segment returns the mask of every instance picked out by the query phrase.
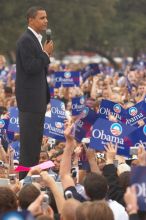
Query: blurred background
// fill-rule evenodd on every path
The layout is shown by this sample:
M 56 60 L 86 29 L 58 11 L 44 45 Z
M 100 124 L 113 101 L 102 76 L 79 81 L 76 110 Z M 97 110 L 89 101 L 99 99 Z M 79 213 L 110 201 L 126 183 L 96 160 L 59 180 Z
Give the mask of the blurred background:
M 54 59 L 58 60 L 58 63 L 61 59 L 66 65 L 72 58 L 72 62 L 77 63 L 81 61 L 85 63 L 94 62 L 101 62 L 101 58 L 109 62 L 116 67 L 125 57 L 131 61 L 136 61 L 139 56 L 145 56 L 146 50 L 146 0 L 75 0 L 0 0 L 0 54 L 4 54 L 9 62 L 10 64 L 15 63 L 15 49 L 16 41 L 26 28 L 27 24 L 25 15 L 27 10 L 30 6 L 37 5 L 44 7 L 48 14 L 49 27 L 52 31 L 52 38 L 55 43 L 55 48 Z

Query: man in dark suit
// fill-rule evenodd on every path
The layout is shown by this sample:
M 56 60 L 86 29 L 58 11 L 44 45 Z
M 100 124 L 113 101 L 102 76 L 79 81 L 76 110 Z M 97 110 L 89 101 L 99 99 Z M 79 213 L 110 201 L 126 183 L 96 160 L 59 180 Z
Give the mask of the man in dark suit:
M 28 9 L 27 16 L 28 27 L 26 31 L 22 35 L 17 42 L 16 55 L 16 96 L 17 104 L 19 111 L 20 137 L 20 157 L 19 164 L 28 167 L 38 164 L 43 134 L 43 128 L 46 109 L 48 103 L 50 99 L 50 95 L 48 86 L 46 78 L 48 67 L 50 61 L 49 57 L 53 51 L 53 42 L 51 41 L 43 43 L 45 44 L 42 47 L 41 41 L 42 37 L 41 33 L 47 29 L 47 25 L 48 23 L 46 11 L 40 7 L 32 7 Z M 20 179 L 25 178 L 26 172 L 20 174 Z

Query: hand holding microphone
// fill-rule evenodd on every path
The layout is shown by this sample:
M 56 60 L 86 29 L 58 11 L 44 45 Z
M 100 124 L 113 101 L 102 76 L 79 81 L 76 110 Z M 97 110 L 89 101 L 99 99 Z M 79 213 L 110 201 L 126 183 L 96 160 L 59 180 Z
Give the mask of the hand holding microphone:
M 52 33 L 51 29 L 47 29 L 46 31 L 46 35 L 47 43 L 49 43 L 51 39 L 51 33 Z
M 51 29 L 47 29 L 46 32 L 46 40 L 44 44 L 44 53 L 45 51 L 48 55 L 49 56 L 52 54 L 53 50 L 54 47 L 53 42 L 51 39 L 51 33 L 52 33 Z

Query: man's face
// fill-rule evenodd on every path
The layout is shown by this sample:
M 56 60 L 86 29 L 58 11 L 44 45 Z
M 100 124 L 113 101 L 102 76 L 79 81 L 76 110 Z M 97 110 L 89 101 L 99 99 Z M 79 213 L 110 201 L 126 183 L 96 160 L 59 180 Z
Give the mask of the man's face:
M 48 23 L 46 11 L 42 10 L 39 10 L 34 18 L 30 18 L 29 20 L 29 24 L 28 25 L 32 28 L 38 33 L 40 33 L 46 30 L 47 29 L 47 25 Z
M 131 83 L 135 84 L 137 80 L 136 81 L 136 76 L 135 71 L 130 71 L 128 74 L 128 79 L 130 82 Z
M 45 162 L 49 160 L 49 158 L 46 152 L 42 152 L 40 153 L 39 164 Z
M 138 94 L 141 95 L 145 92 L 144 91 L 145 87 L 143 85 L 139 85 L 138 88 Z
M 53 169 L 55 172 L 58 172 L 60 168 L 60 164 L 62 157 L 62 155 L 59 155 L 59 156 L 55 158 L 54 162 L 55 166 Z

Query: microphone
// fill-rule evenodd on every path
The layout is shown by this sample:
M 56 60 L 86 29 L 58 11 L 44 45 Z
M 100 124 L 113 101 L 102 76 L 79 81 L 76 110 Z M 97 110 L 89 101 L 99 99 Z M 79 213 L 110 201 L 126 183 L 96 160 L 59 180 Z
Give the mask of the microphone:
M 51 29 L 47 29 L 46 32 L 46 33 L 47 42 L 48 44 L 51 39 L 51 33 L 52 33 Z

